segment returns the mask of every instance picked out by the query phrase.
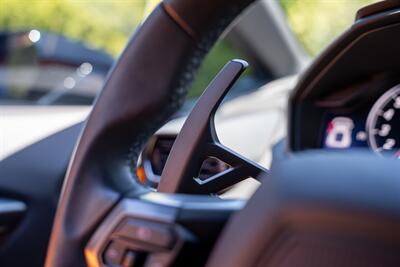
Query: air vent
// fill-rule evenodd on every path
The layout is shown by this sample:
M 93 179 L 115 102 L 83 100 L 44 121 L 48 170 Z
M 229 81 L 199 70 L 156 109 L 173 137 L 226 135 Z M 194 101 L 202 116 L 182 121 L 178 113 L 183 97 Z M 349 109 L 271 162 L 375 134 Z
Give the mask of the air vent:
M 158 185 L 162 171 L 166 163 L 169 154 L 171 150 L 176 137 L 176 135 L 154 135 L 149 141 L 146 145 L 141 155 L 141 157 L 138 163 L 137 174 L 140 182 L 144 184 L 153 188 L 156 188 Z
M 169 154 L 171 150 L 176 137 L 175 136 L 173 137 L 161 137 L 157 138 L 152 151 L 151 154 L 151 164 L 153 172 L 156 175 L 161 176 L 162 172 L 163 169 L 165 165 Z
M 231 166 L 223 161 L 217 158 L 213 157 L 209 157 L 204 160 L 200 169 L 199 172 L 198 178 L 202 180 L 206 180 L 211 177 L 212 177 L 217 174 L 225 171 L 232 167 Z

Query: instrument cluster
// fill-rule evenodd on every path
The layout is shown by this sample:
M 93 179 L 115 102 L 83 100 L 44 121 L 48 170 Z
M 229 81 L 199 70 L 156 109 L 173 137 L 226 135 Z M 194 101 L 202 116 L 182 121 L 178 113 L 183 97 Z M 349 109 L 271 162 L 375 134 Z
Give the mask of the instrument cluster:
M 368 147 L 378 154 L 393 157 L 400 158 L 400 83 L 383 91 L 379 88 L 376 93 L 371 93 L 371 89 L 362 91 L 363 86 L 356 86 L 356 95 L 359 99 L 358 103 L 353 101 L 349 101 L 345 104 L 341 103 L 335 107 L 326 108 L 323 118 L 321 137 L 321 148 L 340 150 L 361 147 Z

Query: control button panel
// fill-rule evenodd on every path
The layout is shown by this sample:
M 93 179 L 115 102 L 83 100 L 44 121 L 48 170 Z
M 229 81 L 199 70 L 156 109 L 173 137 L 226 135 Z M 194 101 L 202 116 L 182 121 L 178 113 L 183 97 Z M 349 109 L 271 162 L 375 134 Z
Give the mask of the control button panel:
M 143 219 L 133 218 L 125 218 L 112 232 L 107 245 L 104 249 L 102 255 L 104 265 L 114 267 L 167 267 L 175 257 L 176 252 L 182 247 L 184 239 L 181 235 L 182 230 L 177 230 L 173 225 L 166 223 L 162 223 Z
M 111 266 L 116 265 L 120 265 L 120 264 L 122 261 L 123 256 L 125 252 L 125 246 L 123 243 L 116 241 L 112 241 L 106 248 L 103 256 L 104 260 L 105 263 Z
M 116 230 L 116 235 L 120 237 L 130 239 L 134 241 L 142 242 L 155 247 L 155 249 L 159 248 L 166 249 L 171 249 L 173 246 L 176 239 L 174 232 L 171 226 L 159 223 L 138 220 L 136 219 L 129 219 L 121 225 L 117 231 Z

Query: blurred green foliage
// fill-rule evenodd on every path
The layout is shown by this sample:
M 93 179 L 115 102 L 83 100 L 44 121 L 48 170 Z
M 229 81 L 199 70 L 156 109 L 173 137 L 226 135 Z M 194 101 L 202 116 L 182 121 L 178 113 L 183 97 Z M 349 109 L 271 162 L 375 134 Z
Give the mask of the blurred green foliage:
M 9 31 L 28 30 L 33 28 L 58 33 L 73 39 L 81 41 L 92 47 L 105 50 L 116 58 L 121 52 L 133 30 L 139 25 L 141 20 L 150 13 L 159 0 L 0 0 L 0 31 L 9 30 Z M 297 35 L 308 52 L 312 55 L 316 54 L 353 21 L 356 10 L 363 5 L 372 2 L 371 0 L 270 0 L 274 1 L 280 1 L 288 17 L 289 24 Z M 190 97 L 198 96 L 218 71 L 228 60 L 242 56 L 225 41 L 220 41 L 208 55 L 189 94 Z
M 356 12 L 359 8 L 377 1 L 369 0 L 280 0 L 281 3 L 288 17 L 289 24 L 298 37 L 305 48 L 311 55 L 315 55 L 318 53 L 325 47 L 337 36 L 353 23 Z

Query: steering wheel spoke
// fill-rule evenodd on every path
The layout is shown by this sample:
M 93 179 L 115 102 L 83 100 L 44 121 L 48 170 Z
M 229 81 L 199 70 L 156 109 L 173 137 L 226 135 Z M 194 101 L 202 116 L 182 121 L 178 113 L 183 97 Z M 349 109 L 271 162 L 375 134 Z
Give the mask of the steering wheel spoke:
M 108 266 L 139 266 L 158 267 L 169 266 L 180 260 L 181 253 L 189 253 L 194 263 L 190 266 L 203 266 L 213 245 L 221 230 L 232 213 L 240 210 L 245 202 L 238 200 L 223 200 L 206 196 L 181 196 L 150 192 L 135 198 L 126 198 L 121 201 L 98 228 L 85 248 L 85 256 L 89 267 Z M 201 230 L 196 226 L 202 225 Z

